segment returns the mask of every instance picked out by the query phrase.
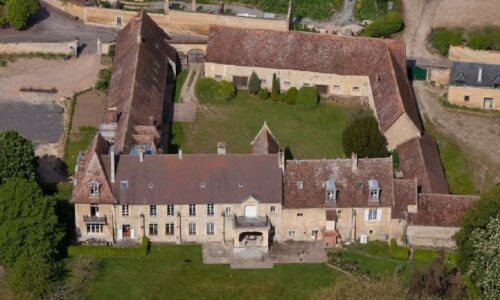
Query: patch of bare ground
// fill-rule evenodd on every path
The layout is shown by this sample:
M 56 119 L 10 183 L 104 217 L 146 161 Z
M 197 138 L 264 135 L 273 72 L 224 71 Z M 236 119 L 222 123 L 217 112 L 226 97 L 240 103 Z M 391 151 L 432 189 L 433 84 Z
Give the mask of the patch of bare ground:
M 71 133 L 79 132 L 79 127 L 86 126 L 98 127 L 103 118 L 106 95 L 97 91 L 92 89 L 78 96 L 73 117 Z
M 492 183 L 500 181 L 500 119 L 497 114 L 460 111 L 444 107 L 439 101 L 439 97 L 446 91 L 441 88 L 435 87 L 420 81 L 415 81 L 413 84 L 416 96 L 418 100 L 420 109 L 424 117 L 431 121 L 439 132 L 450 137 L 459 145 L 467 159 L 472 163 L 474 170 L 474 176 L 477 187 L 481 190 Z

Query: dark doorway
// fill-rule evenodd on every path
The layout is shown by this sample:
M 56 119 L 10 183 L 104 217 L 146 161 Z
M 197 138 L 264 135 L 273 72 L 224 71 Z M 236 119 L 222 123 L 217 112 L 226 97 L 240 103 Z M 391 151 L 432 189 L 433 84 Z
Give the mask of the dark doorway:
M 203 51 L 199 49 L 192 49 L 188 51 L 187 56 L 187 63 L 190 67 L 192 65 L 197 65 L 204 64 L 205 60 L 205 55 Z
M 326 96 L 328 95 L 329 89 L 327 85 L 315 85 L 316 89 L 317 89 L 319 94 L 322 96 Z
M 130 225 L 122 225 L 123 238 L 127 238 L 127 239 L 131 237 L 131 230 Z
M 239 89 L 246 89 L 248 86 L 248 77 L 238 76 L 233 76 L 233 84 Z

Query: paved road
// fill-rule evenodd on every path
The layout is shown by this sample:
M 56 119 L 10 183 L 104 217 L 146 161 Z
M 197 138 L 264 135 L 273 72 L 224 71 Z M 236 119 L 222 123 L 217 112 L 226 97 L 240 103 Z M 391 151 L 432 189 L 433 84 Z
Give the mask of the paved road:
M 24 31 L 16 31 L 12 29 L 0 29 L 0 41 L 7 42 L 33 41 L 34 42 L 51 42 L 71 40 L 78 36 L 84 53 L 95 53 L 97 48 L 96 43 L 98 37 L 105 41 L 109 41 L 114 40 L 117 29 L 90 25 L 86 25 L 81 21 L 74 20 L 74 18 L 56 9 L 45 3 L 41 2 L 41 8 L 35 20 L 34 25 Z

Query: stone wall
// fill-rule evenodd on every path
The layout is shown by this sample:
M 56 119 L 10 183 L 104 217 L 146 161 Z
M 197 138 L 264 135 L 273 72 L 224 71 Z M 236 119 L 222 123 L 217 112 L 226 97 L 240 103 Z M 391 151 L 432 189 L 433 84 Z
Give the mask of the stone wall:
M 437 83 L 441 85 L 445 85 L 448 84 L 449 80 L 450 70 L 449 68 L 440 68 L 434 67 L 436 68 L 428 68 L 429 77 L 428 78 L 429 81 Z
M 408 226 L 407 233 L 408 239 L 410 246 L 421 247 L 446 248 L 454 248 L 455 244 L 451 237 L 460 229 L 453 227 L 445 227 L 423 226 Z
M 341 236 L 343 241 L 348 241 L 353 239 L 351 238 L 359 239 L 360 235 L 367 235 L 369 240 L 385 240 L 386 238 L 390 238 L 391 226 L 391 207 L 386 207 L 372 208 L 379 210 L 380 217 L 376 220 L 367 220 L 366 213 L 370 208 L 366 208 L 341 208 L 337 209 L 337 228 Z
M 318 230 L 317 240 L 322 240 L 325 229 L 326 222 L 325 209 L 321 208 L 308 208 L 306 209 L 283 209 L 282 218 L 281 236 L 283 241 L 289 240 L 300 241 L 314 241 L 315 239 L 312 234 L 313 230 Z
M 448 58 L 453 61 L 474 62 L 492 64 L 500 64 L 500 51 L 483 51 L 473 50 L 469 48 L 465 47 L 455 47 L 451 46 L 449 50 Z
M 407 113 L 403 113 L 391 126 L 384 134 L 387 140 L 388 144 L 388 149 L 391 150 L 395 149 L 398 146 L 416 137 L 420 137 L 420 132 L 408 115 Z
M 78 40 L 72 40 L 74 41 L 58 42 L 16 42 L 0 43 L 0 53 L 14 54 L 17 53 L 48 53 L 53 54 L 72 55 L 76 55 L 78 46 Z
M 473 108 L 479 108 L 484 109 L 484 98 L 493 98 L 493 110 L 500 110 L 500 89 L 496 89 L 483 87 L 458 86 L 450 85 L 448 91 L 448 102 L 455 104 L 465 106 Z M 469 96 L 469 100 L 465 101 L 465 96 Z

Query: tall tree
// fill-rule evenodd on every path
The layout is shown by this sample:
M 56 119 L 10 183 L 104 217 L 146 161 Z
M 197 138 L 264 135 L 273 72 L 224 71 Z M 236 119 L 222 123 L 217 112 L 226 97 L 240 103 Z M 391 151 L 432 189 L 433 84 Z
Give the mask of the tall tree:
M 377 157 L 385 157 L 389 155 L 387 148 L 387 142 L 385 136 L 379 131 L 377 120 L 372 115 L 362 114 L 361 116 L 354 118 L 348 126 L 344 130 L 342 134 L 342 140 L 344 152 L 349 157 L 352 153 L 356 153 L 360 157 L 376 158 Z
M 280 87 L 279 80 L 276 75 L 277 74 L 273 73 L 272 86 L 271 96 L 271 100 L 278 102 L 280 99 Z
M 7 0 L 6 3 L 7 16 L 7 20 L 10 26 L 12 26 L 18 30 L 26 28 L 28 24 L 29 19 L 34 16 L 35 16 L 39 8 L 39 4 L 37 0 Z
M 248 89 L 251 94 L 256 95 L 259 91 L 261 88 L 261 81 L 257 74 L 254 72 L 252 72 L 248 84 Z
M 17 177 L 29 179 L 34 179 L 37 166 L 37 160 L 35 156 L 33 144 L 18 133 L 14 131 L 7 131 L 0 134 L 0 184 L 10 177 Z
M 20 255 L 27 254 L 31 254 L 36 253 L 47 259 L 53 259 L 57 253 L 57 247 L 63 235 L 58 225 L 58 219 L 55 213 L 55 202 L 53 198 L 43 195 L 42 191 L 35 181 L 30 181 L 20 178 L 9 178 L 0 188 L 0 263 L 9 267 L 13 265 Z

